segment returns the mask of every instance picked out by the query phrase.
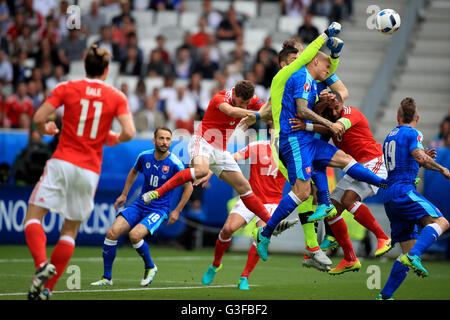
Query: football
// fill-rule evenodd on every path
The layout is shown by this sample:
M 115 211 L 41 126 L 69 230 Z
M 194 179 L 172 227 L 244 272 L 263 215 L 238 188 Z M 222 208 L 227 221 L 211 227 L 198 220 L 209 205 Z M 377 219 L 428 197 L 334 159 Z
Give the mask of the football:
M 391 9 L 384 9 L 379 12 L 376 17 L 376 26 L 377 30 L 384 34 L 392 34 L 398 30 L 400 26 L 401 22 L 401 20 L 400 16 L 395 10 Z

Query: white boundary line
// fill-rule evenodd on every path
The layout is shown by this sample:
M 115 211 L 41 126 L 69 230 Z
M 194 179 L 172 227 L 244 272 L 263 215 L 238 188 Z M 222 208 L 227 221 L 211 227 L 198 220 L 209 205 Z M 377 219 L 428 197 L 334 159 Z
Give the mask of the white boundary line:
M 195 289 L 203 289 L 218 288 L 222 288 L 237 287 L 236 283 L 231 285 L 227 285 L 197 286 L 171 287 L 157 287 L 135 288 L 114 289 L 94 290 L 70 290 L 54 291 L 53 294 L 66 293 L 88 293 L 111 292 L 117 292 L 138 291 L 161 290 L 172 290 Z M 0 293 L 0 296 L 16 296 L 21 295 L 25 296 L 29 293 L 25 292 L 17 292 L 13 293 Z M 259 286 L 257 285 L 251 285 L 254 286 Z

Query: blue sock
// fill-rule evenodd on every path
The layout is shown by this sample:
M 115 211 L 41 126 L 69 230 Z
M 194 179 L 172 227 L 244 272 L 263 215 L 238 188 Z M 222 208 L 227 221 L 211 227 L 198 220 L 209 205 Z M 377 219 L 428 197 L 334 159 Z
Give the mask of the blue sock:
M 416 255 L 420 257 L 438 238 L 440 234 L 439 233 L 436 229 L 441 230 L 441 228 L 435 223 L 434 223 L 424 227 L 420 233 L 416 243 L 409 253 L 411 255 Z
M 104 272 L 103 277 L 107 279 L 111 280 L 112 276 L 112 268 L 113 264 L 116 254 L 117 245 L 118 241 L 116 240 L 110 240 L 106 238 L 105 239 L 103 249 L 103 254 Z
M 366 168 L 362 165 L 356 162 L 357 161 L 353 161 L 342 170 L 345 172 L 351 177 L 357 180 L 365 182 L 375 186 L 380 186 L 380 185 L 384 180 L 376 175 L 370 170 Z
M 319 205 L 324 204 L 328 206 L 332 205 L 329 192 L 328 181 L 326 173 L 326 171 L 324 170 L 315 169 L 312 178 L 318 190 L 317 193 L 317 200 Z
M 261 233 L 261 235 L 265 237 L 270 238 L 274 230 L 278 224 L 280 222 L 291 214 L 293 210 L 295 210 L 301 202 L 292 191 L 288 193 L 290 194 L 285 195 L 282 199 Z
M 409 268 L 405 266 L 398 260 L 396 260 L 393 265 L 390 275 L 384 287 L 381 292 L 383 296 L 383 298 L 387 299 L 391 298 L 394 293 L 399 287 L 402 283 L 408 274 Z
M 133 244 L 133 248 L 135 248 L 137 252 L 142 258 L 144 262 L 145 266 L 145 269 L 152 268 L 154 267 L 154 264 L 151 258 L 151 257 L 148 245 L 144 240 L 141 240 L 139 243 L 135 244 Z

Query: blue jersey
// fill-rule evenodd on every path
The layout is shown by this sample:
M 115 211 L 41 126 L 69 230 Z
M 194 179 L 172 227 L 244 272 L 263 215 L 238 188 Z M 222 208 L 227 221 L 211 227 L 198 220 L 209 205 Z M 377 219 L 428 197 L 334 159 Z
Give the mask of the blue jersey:
M 134 169 L 143 174 L 144 176 L 144 182 L 141 193 L 138 201 L 142 201 L 141 198 L 142 194 L 156 189 L 160 187 L 177 173 L 185 168 L 183 164 L 174 154 L 170 153 L 169 156 L 164 159 L 159 161 L 154 158 L 154 149 L 143 152 L 139 155 L 134 165 Z M 151 202 L 147 207 L 152 208 L 167 208 L 168 212 L 170 208 L 170 199 L 172 191 L 166 193 L 159 198 Z
M 317 94 L 319 95 L 322 90 L 326 89 L 336 82 L 340 80 L 340 78 L 335 74 L 331 74 L 325 81 L 319 82 L 317 84 Z
M 300 136 L 303 138 L 312 139 L 314 134 L 313 132 L 305 131 L 299 131 L 293 132 L 291 129 L 291 124 L 289 123 L 289 119 L 297 117 L 297 107 L 295 99 L 304 99 L 308 101 L 308 108 L 312 110 L 317 98 L 317 84 L 304 65 L 301 69 L 293 73 L 286 82 L 282 100 L 282 107 L 280 115 L 280 137 L 293 136 Z M 309 122 L 308 120 L 304 119 L 304 121 Z
M 415 189 L 415 179 L 418 173 L 419 165 L 415 160 L 411 153 L 414 149 L 418 148 L 423 150 L 424 148 L 422 144 L 423 136 L 421 132 L 407 125 L 395 127 L 387 136 L 383 145 L 383 150 L 386 166 L 388 173 L 387 183 L 388 185 L 385 194 L 385 203 L 395 198 L 405 194 Z

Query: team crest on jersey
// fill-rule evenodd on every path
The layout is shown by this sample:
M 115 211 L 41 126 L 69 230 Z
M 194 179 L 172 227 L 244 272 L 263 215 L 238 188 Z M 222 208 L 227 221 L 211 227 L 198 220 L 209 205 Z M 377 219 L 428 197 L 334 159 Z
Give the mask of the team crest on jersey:
M 309 92 L 311 90 L 311 86 L 310 83 L 305 83 L 304 86 L 304 90 L 305 92 Z
M 418 142 L 423 143 L 423 136 L 419 134 L 417 137 Z
M 149 169 L 150 169 L 151 165 L 148 161 L 146 164 L 146 168 Z
M 170 168 L 168 167 L 170 166 L 163 166 L 162 169 L 163 173 L 168 173 Z
M 311 174 L 311 167 L 309 166 L 307 167 L 305 168 L 307 169 L 305 169 L 307 173 L 307 174 Z

